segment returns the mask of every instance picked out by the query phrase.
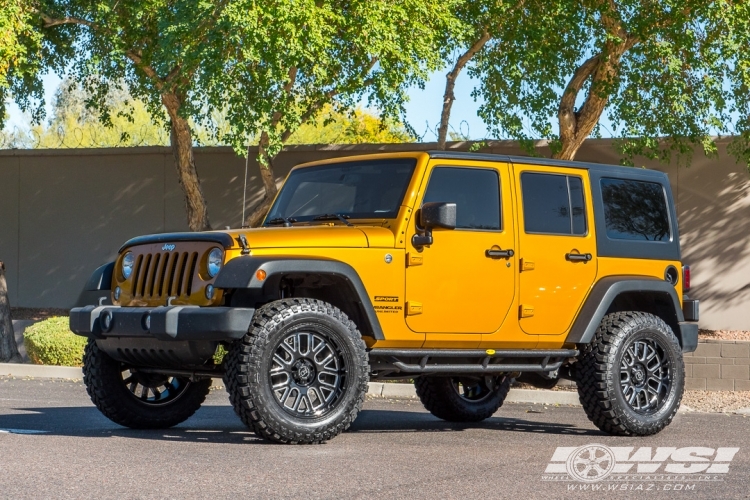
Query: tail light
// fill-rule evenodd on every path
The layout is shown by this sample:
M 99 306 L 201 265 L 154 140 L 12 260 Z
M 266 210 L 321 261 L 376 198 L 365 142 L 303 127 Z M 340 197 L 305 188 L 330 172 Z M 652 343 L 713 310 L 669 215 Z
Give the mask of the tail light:
M 683 273 L 683 291 L 686 292 L 690 290 L 690 266 L 686 265 L 682 267 Z

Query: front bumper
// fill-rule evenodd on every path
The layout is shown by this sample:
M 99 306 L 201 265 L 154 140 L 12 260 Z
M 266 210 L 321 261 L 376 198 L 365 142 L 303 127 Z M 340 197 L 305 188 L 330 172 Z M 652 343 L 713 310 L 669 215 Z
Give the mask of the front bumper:
M 255 312 L 252 308 L 207 307 L 185 306 L 145 307 L 90 306 L 71 309 L 70 315 L 70 329 L 76 334 L 95 339 L 118 337 L 151 338 L 170 341 L 197 341 L 202 340 L 227 341 L 242 338 L 247 332 Z

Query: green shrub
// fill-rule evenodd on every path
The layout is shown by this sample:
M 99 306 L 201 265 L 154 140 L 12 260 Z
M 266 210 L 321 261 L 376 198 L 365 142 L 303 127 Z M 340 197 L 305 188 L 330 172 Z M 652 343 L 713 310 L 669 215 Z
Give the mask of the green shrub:
M 24 346 L 31 361 L 36 364 L 68 366 L 81 366 L 83 354 L 87 339 L 71 332 L 69 328 L 69 317 L 55 317 L 33 324 L 24 331 Z
M 213 357 L 213 360 L 215 365 L 219 365 L 222 363 L 223 359 L 228 352 L 225 347 L 221 344 L 219 344 L 215 353 Z

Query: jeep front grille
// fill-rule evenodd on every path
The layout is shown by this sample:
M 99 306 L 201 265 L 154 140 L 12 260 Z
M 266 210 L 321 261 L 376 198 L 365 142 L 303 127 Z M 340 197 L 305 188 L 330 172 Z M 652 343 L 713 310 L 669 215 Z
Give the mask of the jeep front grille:
M 135 262 L 132 287 L 132 297 L 136 299 L 162 299 L 166 301 L 169 297 L 188 298 L 193 291 L 193 278 L 199 256 L 197 252 L 165 252 L 163 253 L 150 253 L 138 255 Z

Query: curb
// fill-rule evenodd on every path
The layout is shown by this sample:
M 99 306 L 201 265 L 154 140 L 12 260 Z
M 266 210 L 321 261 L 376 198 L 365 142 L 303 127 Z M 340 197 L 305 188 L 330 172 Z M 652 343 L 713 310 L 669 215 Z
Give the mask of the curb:
M 80 367 L 69 367 L 26 364 L 0 363 L 0 376 L 71 379 L 82 379 L 82 372 Z M 511 389 L 505 402 L 522 403 L 559 404 L 580 406 L 577 392 L 567 391 L 537 390 L 527 389 Z M 411 384 L 369 382 L 368 395 L 374 397 L 393 399 L 417 399 L 415 387 Z
M 0 363 L 0 376 L 28 377 L 43 378 L 81 379 L 82 379 L 82 369 L 78 367 L 52 366 L 29 364 Z

